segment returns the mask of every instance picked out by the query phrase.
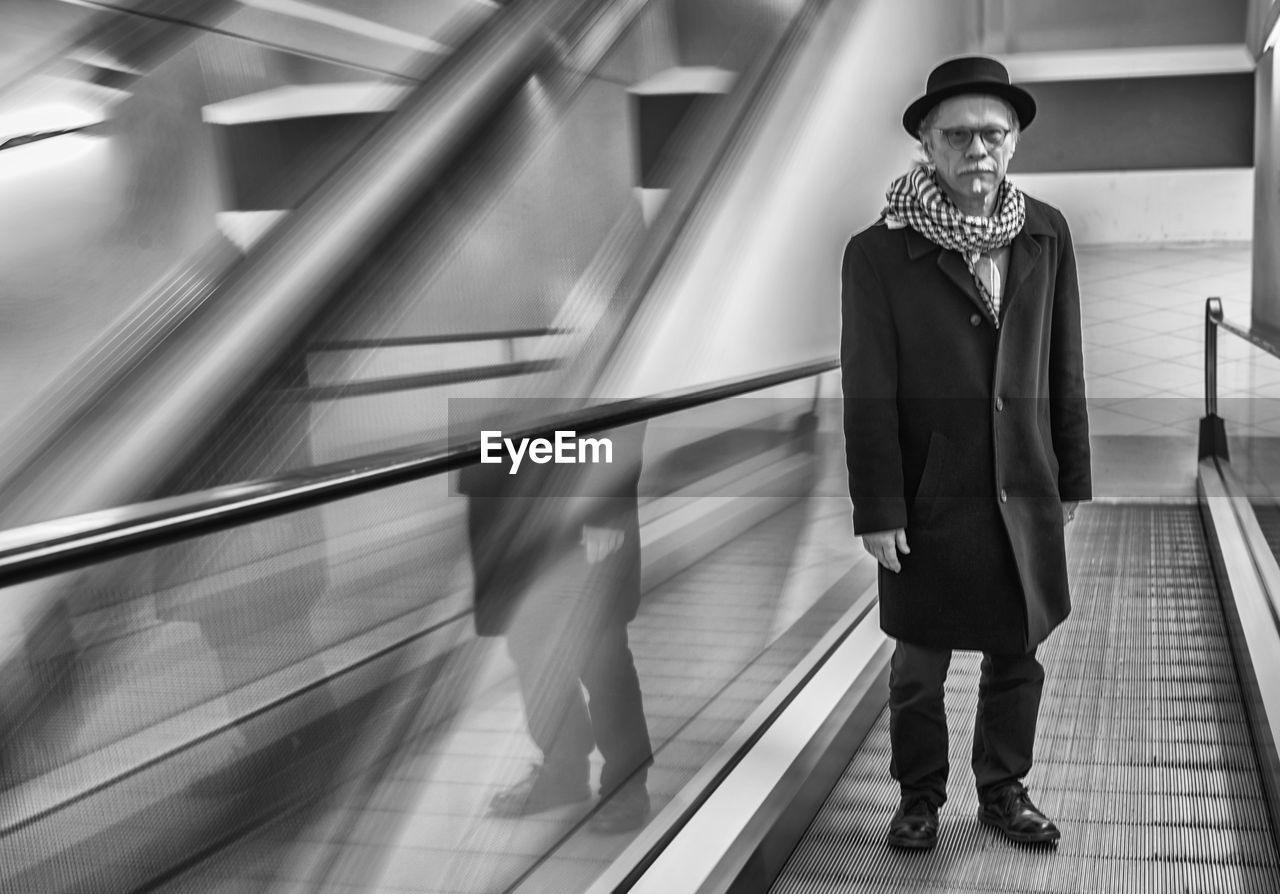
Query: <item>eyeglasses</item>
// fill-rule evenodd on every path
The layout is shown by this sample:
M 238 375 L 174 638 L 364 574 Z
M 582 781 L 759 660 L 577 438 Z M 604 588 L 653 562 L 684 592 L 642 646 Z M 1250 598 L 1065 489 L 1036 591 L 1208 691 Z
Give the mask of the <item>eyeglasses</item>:
M 994 150 L 1002 145 L 1010 131 L 1006 128 L 998 128 L 994 127 L 978 129 L 963 127 L 932 129 L 943 134 L 951 148 L 958 150 L 967 149 L 971 144 L 975 133 L 979 134 L 986 147 L 990 150 Z

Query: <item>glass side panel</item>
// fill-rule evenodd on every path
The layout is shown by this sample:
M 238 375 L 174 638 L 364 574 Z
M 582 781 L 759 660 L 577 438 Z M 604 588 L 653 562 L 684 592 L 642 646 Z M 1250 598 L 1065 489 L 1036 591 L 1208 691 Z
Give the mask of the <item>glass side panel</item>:
M 512 493 L 492 469 L 424 480 L 4 591 L 0 841 L 15 857 L 5 881 L 22 890 L 114 890 L 164 882 L 188 890 L 312 878 L 331 886 L 412 877 L 497 891 L 549 871 L 576 879 L 542 888 L 569 891 L 590 879 L 686 783 L 869 585 L 874 573 L 850 551 L 833 382 L 809 383 L 664 418 L 616 436 L 623 481 L 574 468 Z M 578 403 L 638 304 L 664 214 L 684 209 L 726 144 L 722 107 L 751 65 L 767 63 L 799 3 L 649 2 L 589 72 L 551 65 L 522 88 L 458 167 L 370 252 L 300 344 L 280 345 L 269 371 L 153 486 L 155 498 L 325 464 L 340 465 L 371 452 L 536 421 L 550 399 Z M 71 372 L 57 386 L 33 385 L 32 432 L 76 393 L 151 351 L 182 352 L 163 325 L 139 339 L 132 322 L 160 315 L 178 331 L 186 308 L 215 298 L 222 278 L 288 210 L 299 170 L 322 176 L 361 134 L 279 131 L 279 125 L 228 117 L 246 103 L 209 107 L 308 80 L 359 81 L 329 57 L 276 49 L 208 28 L 148 69 L 128 98 L 139 119 L 110 118 L 101 151 L 130 169 L 98 222 L 71 203 L 60 218 L 99 227 L 84 237 L 84 274 L 122 269 L 128 282 L 104 274 L 100 318 L 50 311 L 47 331 Z M 543 745 L 565 735 L 579 752 L 549 797 L 567 805 L 527 816 L 517 786 Z M 562 705 L 567 667 L 598 691 L 599 728 L 577 726 Z M 173 110 L 187 130 L 174 159 L 143 139 L 147 119 Z M 161 265 L 200 260 L 175 293 Z M 295 165 L 281 148 L 300 145 L 329 159 Z M 93 266 L 114 238 L 127 242 L 107 267 Z M 152 211 L 138 237 L 119 219 Z M 74 441 L 78 416 L 54 433 Z M 152 268 L 138 258 L 163 240 Z M 630 651 L 638 678 L 615 659 Z
M 101 608 L 45 618 L 43 659 L 6 687 L 0 837 L 6 846 L 6 881 L 22 890 L 123 889 L 167 877 L 160 890 L 209 891 L 306 881 L 320 890 L 411 888 L 426 891 L 582 890 L 693 778 L 875 581 L 874 563 L 854 548 L 845 482 L 837 381 L 829 376 L 599 434 L 609 452 L 563 452 L 554 462 L 508 460 L 184 543 L 3 594 L 11 602 L 57 587 L 70 608 L 85 602 Z M 547 771 L 527 789 L 532 764 Z
M 1219 414 L 1225 421 L 1231 465 L 1252 499 L 1265 503 L 1280 502 L 1280 360 L 1227 332 L 1219 335 Z
M 1230 465 L 1244 487 L 1271 550 L 1280 560 L 1280 360 L 1238 338 L 1223 333 L 1219 339 L 1228 343 L 1229 356 L 1220 361 L 1220 393 L 1227 396 L 1220 399 L 1219 413 L 1224 419 L 1227 433 Z

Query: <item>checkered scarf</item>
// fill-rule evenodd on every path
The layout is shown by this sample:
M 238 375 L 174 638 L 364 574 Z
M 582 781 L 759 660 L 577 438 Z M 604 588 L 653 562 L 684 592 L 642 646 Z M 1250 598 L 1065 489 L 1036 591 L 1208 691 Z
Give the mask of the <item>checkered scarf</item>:
M 964 259 L 993 322 L 999 324 L 999 297 L 992 294 L 977 272 L 976 264 L 981 254 L 1009 244 L 1025 224 L 1025 196 L 1006 179 L 998 187 L 995 213 L 990 217 L 969 216 L 962 213 L 939 186 L 935 172 L 927 166 L 920 165 L 893 182 L 887 192 L 888 205 L 882 214 L 889 223 L 909 226 L 939 246 L 959 252 Z

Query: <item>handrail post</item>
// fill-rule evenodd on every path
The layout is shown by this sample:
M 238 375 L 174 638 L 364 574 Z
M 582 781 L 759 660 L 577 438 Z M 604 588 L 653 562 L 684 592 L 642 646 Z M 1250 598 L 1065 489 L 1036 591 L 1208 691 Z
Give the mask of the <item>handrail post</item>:
M 1205 335 L 1204 370 L 1205 392 L 1205 416 L 1200 420 L 1198 459 L 1214 458 L 1225 460 L 1229 459 L 1224 420 L 1218 414 L 1217 373 L 1217 335 L 1218 325 L 1223 319 L 1221 299 L 1217 297 L 1209 297 L 1205 304 Z

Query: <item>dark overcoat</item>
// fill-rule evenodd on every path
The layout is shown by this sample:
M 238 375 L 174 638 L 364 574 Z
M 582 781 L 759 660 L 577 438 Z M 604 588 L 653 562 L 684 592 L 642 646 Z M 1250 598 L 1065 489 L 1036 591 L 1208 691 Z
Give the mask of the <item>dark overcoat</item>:
M 881 221 L 854 236 L 846 246 L 842 275 L 842 358 L 846 447 L 856 535 L 905 528 L 910 553 L 901 556 L 901 573 L 880 569 L 880 624 L 890 636 L 920 645 L 1006 654 L 1022 653 L 1042 641 L 1070 612 L 1061 503 L 1091 498 L 1090 456 L 1081 343 L 1078 282 L 1070 233 L 1062 215 L 1051 206 L 1027 196 L 1025 226 L 1013 240 L 998 327 L 985 309 L 962 256 L 942 248 L 909 227 L 891 228 Z

